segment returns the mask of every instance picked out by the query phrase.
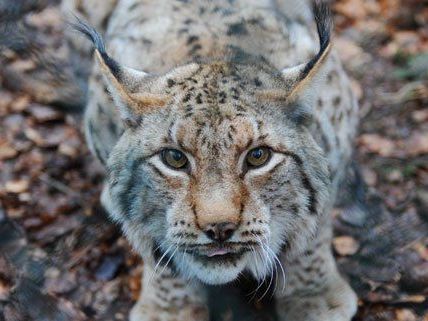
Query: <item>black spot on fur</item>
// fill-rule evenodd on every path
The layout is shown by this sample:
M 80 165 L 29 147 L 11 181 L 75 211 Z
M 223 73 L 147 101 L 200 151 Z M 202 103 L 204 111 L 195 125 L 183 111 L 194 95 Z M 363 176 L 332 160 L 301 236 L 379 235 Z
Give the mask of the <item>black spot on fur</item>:
M 198 40 L 199 38 L 198 36 L 194 35 L 190 36 L 189 36 L 187 40 L 187 44 L 189 45 Z
M 238 23 L 230 24 L 227 31 L 227 35 L 230 36 L 236 36 L 247 35 L 248 33 L 248 31 L 244 22 L 240 22 Z
M 170 88 L 174 86 L 176 82 L 175 81 L 171 79 L 167 79 L 167 86 Z
M 256 87 L 260 87 L 262 84 L 262 82 L 258 79 L 260 78 L 254 78 L 254 83 Z
M 108 128 L 109 132 L 113 134 L 113 135 L 117 134 L 118 130 L 117 125 L 111 118 L 109 118 L 108 123 Z
M 202 96 L 200 92 L 196 97 L 195 100 L 197 104 L 202 104 L 202 97 L 201 99 Z
M 191 49 L 189 51 L 189 55 L 193 55 L 198 51 L 202 49 L 202 46 L 200 44 L 197 44 L 193 45 Z
M 136 8 L 142 4 L 143 3 L 138 2 L 136 3 L 135 3 L 128 8 L 128 11 L 132 11 L 136 9 Z
M 225 92 L 223 91 L 222 90 L 219 94 L 219 103 L 223 103 L 221 104 L 225 103 L 225 101 L 227 96 Z
M 191 93 L 186 93 L 186 94 L 183 99 L 182 101 L 185 103 L 189 101 L 191 98 Z
M 290 207 L 290 208 L 293 213 L 294 214 L 298 214 L 299 210 L 299 208 L 297 204 L 292 204 Z
M 338 96 L 334 98 L 333 103 L 334 106 L 337 107 L 340 105 L 341 101 L 341 97 L 339 96 Z

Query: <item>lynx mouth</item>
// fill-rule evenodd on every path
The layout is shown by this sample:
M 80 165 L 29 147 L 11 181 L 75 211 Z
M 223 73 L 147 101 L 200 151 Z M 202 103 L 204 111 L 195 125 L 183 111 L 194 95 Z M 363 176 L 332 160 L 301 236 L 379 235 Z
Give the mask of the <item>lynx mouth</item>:
M 203 253 L 194 253 L 194 257 L 196 261 L 202 262 L 208 264 L 232 264 L 240 260 L 243 256 L 249 249 L 241 249 L 238 251 L 233 252 L 226 249 L 220 248 L 214 251 Z
M 230 242 L 228 243 L 222 243 L 196 244 L 188 245 L 182 249 L 185 253 L 189 255 L 196 261 L 205 265 L 212 264 L 232 264 L 237 262 L 243 258 L 244 254 L 258 247 L 258 244 L 254 242 Z
M 180 268 L 181 272 L 188 275 L 193 275 L 204 283 L 214 285 L 225 284 L 231 282 L 236 279 L 245 268 L 248 262 L 249 257 L 248 253 L 255 250 L 256 245 L 245 242 L 231 242 L 225 243 L 192 244 L 188 246 L 184 256 L 179 256 L 183 258 L 181 262 L 183 263 Z

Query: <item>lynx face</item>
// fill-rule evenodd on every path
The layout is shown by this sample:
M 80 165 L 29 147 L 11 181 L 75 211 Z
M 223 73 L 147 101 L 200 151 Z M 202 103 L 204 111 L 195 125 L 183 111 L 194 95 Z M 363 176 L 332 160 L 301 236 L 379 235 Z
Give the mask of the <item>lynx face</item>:
M 184 276 L 197 278 L 206 283 L 219 284 L 234 280 L 243 270 L 249 270 L 260 280 L 275 268 L 279 250 L 295 253 L 303 249 L 314 233 L 328 200 L 329 177 L 327 161 L 306 128 L 310 107 L 304 98 L 311 90 L 310 81 L 327 54 L 329 46 L 328 22 L 318 18 L 321 49 L 317 56 L 306 64 L 278 71 L 263 61 L 238 61 L 227 59 L 186 65 L 176 68 L 166 75 L 155 76 L 121 66 L 108 56 L 98 33 L 83 24 L 77 27 L 94 42 L 102 71 L 125 125 L 126 130 L 108 158 L 108 184 L 103 197 L 111 215 L 124 226 L 125 233 L 137 249 L 150 246 L 160 266 L 171 264 Z
M 290 106 L 281 101 L 270 101 L 264 95 L 267 88 L 285 87 L 286 83 L 273 75 L 273 71 L 264 71 L 258 68 L 221 62 L 194 66 L 190 76 L 183 79 L 168 78 L 164 93 L 170 97 L 168 105 L 141 118 L 138 125 L 127 130 L 115 148 L 109 160 L 109 193 L 115 208 L 116 218 L 132 228 L 137 234 L 149 235 L 164 256 L 160 265 L 172 262 L 183 274 L 213 284 L 229 282 L 245 269 L 251 270 L 260 279 L 274 267 L 275 256 L 284 245 L 293 250 L 303 248 L 305 243 L 313 234 L 324 202 L 328 181 L 327 165 L 321 152 L 299 120 L 293 119 L 297 106 Z

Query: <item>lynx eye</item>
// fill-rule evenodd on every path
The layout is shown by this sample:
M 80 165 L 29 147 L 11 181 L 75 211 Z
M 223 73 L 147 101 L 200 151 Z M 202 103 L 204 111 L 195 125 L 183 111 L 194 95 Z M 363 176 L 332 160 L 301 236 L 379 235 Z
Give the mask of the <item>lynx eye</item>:
M 271 154 L 271 150 L 267 147 L 259 147 L 253 149 L 249 151 L 246 157 L 246 162 L 249 167 L 254 167 L 252 168 L 260 167 L 266 164 L 270 158 Z
M 178 150 L 174 149 L 166 149 L 161 152 L 161 157 L 163 162 L 168 166 L 174 169 L 183 169 L 187 166 L 188 160 L 184 153 Z

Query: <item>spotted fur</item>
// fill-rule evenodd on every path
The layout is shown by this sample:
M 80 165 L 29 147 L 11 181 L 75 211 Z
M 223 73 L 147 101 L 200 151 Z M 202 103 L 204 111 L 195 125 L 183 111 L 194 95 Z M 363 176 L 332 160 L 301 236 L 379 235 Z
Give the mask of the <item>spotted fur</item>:
M 259 280 L 272 280 L 275 273 L 280 285 L 273 290 L 278 303 L 277 311 L 281 320 L 349 320 L 355 312 L 356 302 L 354 293 L 338 274 L 330 249 L 331 231 L 329 215 L 346 168 L 351 159 L 352 143 L 357 123 L 357 106 L 347 78 L 335 53 L 331 52 L 329 15 L 325 5 L 295 0 L 273 1 L 268 0 L 168 1 L 119 0 L 112 5 L 107 24 L 99 31 L 105 34 L 106 47 L 96 30 L 81 21 L 76 27 L 94 43 L 96 60 L 89 87 L 89 98 L 85 119 L 87 141 L 94 154 L 106 167 L 108 176 L 101 200 L 113 219 L 121 224 L 125 234 L 144 259 L 146 266 L 142 297 L 131 313 L 131 320 L 207 320 L 208 316 L 203 295 L 203 284 L 222 284 L 235 280 L 241 272 L 249 271 Z M 223 245 L 232 254 L 220 259 L 206 256 L 217 246 L 203 231 L 226 221 L 237 228 Z M 268 146 L 273 154 L 265 166 L 251 170 L 244 161 L 248 151 L 258 146 Z M 180 149 L 187 157 L 190 165 L 184 170 L 174 170 L 163 163 L 161 155 L 164 148 Z M 91 21 L 91 12 L 86 12 L 85 19 Z

